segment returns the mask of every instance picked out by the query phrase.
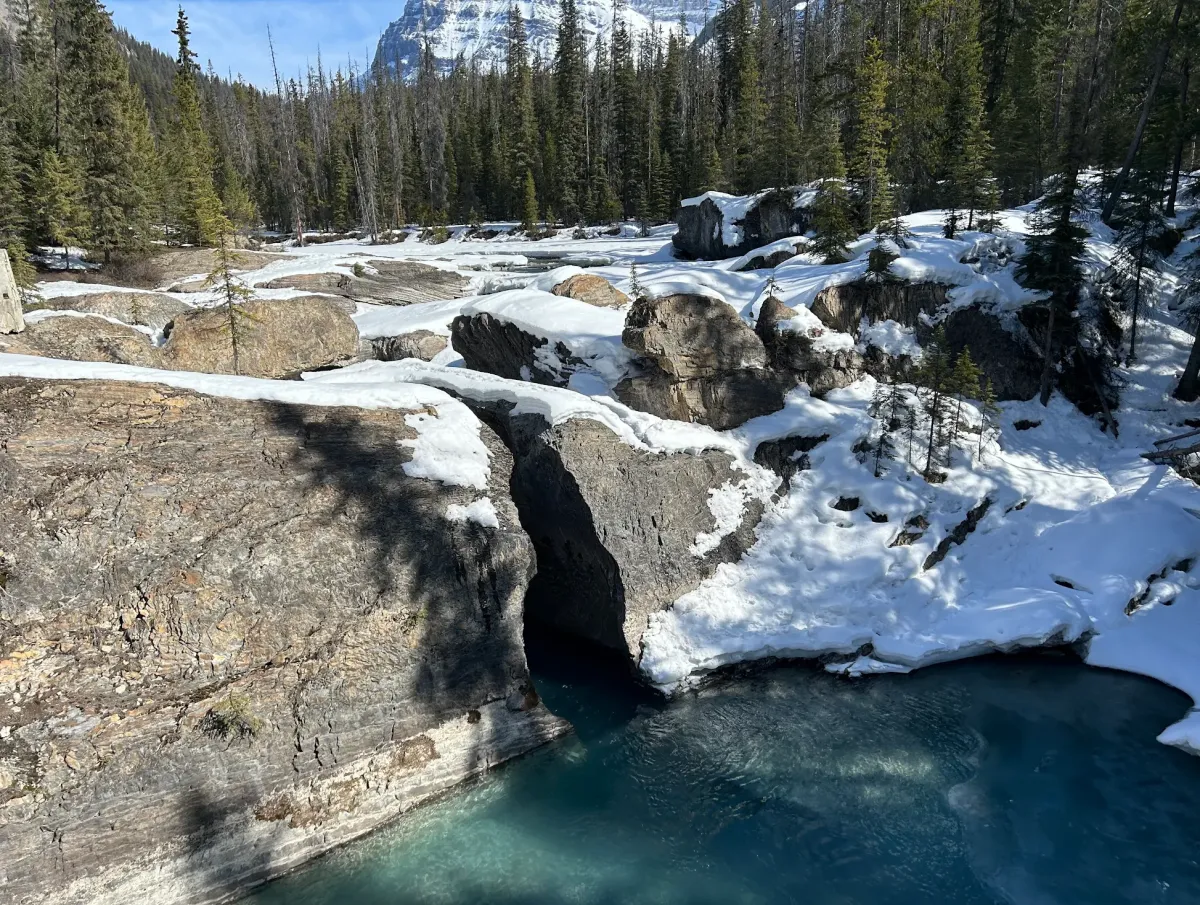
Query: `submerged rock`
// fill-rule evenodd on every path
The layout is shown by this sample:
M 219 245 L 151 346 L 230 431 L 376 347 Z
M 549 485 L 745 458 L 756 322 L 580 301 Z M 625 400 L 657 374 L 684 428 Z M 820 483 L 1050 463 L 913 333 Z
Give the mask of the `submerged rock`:
M 355 323 L 338 305 L 317 295 L 292 299 L 250 301 L 241 306 L 243 313 L 236 320 L 238 358 L 235 370 L 229 316 L 224 308 L 194 309 L 173 321 L 162 355 L 164 365 L 167 369 L 271 378 L 292 378 L 303 372 L 342 365 L 355 360 L 359 354 L 359 335 Z
M 485 490 L 456 487 L 407 475 L 412 413 L 235 401 L 148 385 L 3 379 L 0 385 L 0 735 L 0 862 L 6 902 L 75 905 L 180 904 L 222 901 L 382 824 L 420 801 L 563 732 L 566 726 L 537 703 L 522 651 L 523 600 L 535 561 L 508 492 L 513 458 L 489 429 L 479 426 L 491 463 Z M 486 494 L 497 528 L 447 517 Z
M 147 367 L 161 367 L 160 351 L 155 348 L 146 334 L 124 324 L 114 323 L 99 316 L 62 315 L 42 318 L 27 324 L 25 331 L 17 335 L 0 338 L 0 352 L 78 361 L 123 364 Z

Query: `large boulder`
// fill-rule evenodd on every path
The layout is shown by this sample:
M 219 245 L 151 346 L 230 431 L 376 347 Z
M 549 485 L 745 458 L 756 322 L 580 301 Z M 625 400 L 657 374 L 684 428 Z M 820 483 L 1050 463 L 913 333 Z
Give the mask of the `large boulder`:
M 735 197 L 712 192 L 684 204 L 676 212 L 677 230 L 672 240 L 676 255 L 688 259 L 717 260 L 737 256 L 787 237 L 804 235 L 812 225 L 808 207 L 802 201 L 802 189 L 771 189 L 750 197 Z
M 333 273 L 301 274 L 278 278 L 264 284 L 266 289 L 288 288 L 327 293 L 369 303 L 393 305 L 406 305 L 429 301 L 453 299 L 465 296 L 469 289 L 469 281 L 453 271 L 411 261 L 373 260 L 356 269 L 353 275 Z
M 0 338 L 0 352 L 79 361 L 123 364 L 147 367 L 161 367 L 161 356 L 146 334 L 129 326 L 107 320 L 101 317 L 65 314 L 31 320 L 22 334 Z
M 554 295 L 571 298 L 598 307 L 607 307 L 618 308 L 629 304 L 630 300 L 626 294 L 616 289 L 609 281 L 595 274 L 580 273 L 572 276 L 555 286 L 552 291 Z
M 0 871 L 7 903 L 203 905 L 232 900 L 242 891 L 391 820 L 404 810 L 565 730 L 537 701 L 522 652 L 523 603 L 535 558 L 508 492 L 513 460 L 504 445 L 447 396 L 421 414 L 229 400 L 148 385 L 3 379 L 0 386 Z M 408 474 L 422 420 L 451 415 L 476 425 L 491 472 L 478 489 L 450 486 Z
M 162 350 L 163 366 L 169 369 L 272 378 L 292 378 L 303 372 L 337 366 L 353 361 L 359 356 L 359 334 L 355 324 L 348 314 L 330 300 L 310 296 L 284 300 L 258 300 L 246 302 L 233 319 L 233 329 L 228 311 L 223 307 L 192 310 L 172 322 L 167 342 Z M 236 336 L 237 351 L 236 368 L 233 340 Z
M 736 561 L 755 542 L 754 530 L 763 512 L 763 501 L 748 490 L 742 511 L 719 517 L 711 504 L 716 493 L 737 499 L 739 488 L 763 477 L 738 470 L 729 454 L 713 450 L 697 453 L 656 454 L 630 447 L 603 424 L 589 419 L 572 419 L 550 426 L 538 415 L 511 415 L 499 411 L 491 417 L 517 459 L 512 488 L 525 526 L 538 552 L 538 571 L 527 599 L 527 617 L 600 645 L 626 652 L 637 662 L 649 617 L 663 610 L 714 572 L 720 563 Z
M 912 282 L 891 278 L 862 280 L 827 287 L 817 294 L 811 307 L 812 313 L 830 329 L 850 334 L 857 337 L 864 319 L 869 324 L 892 319 L 905 327 L 916 327 L 921 323 L 920 314 L 932 315 L 946 303 L 950 286 L 931 282 Z
M 0 248 L 0 334 L 20 333 L 24 328 L 21 294 L 13 273 L 7 250 Z
M 783 398 L 797 385 L 797 379 L 787 373 L 765 369 L 746 369 L 700 378 L 676 378 L 649 368 L 647 373 L 626 378 L 617 384 L 614 391 L 619 400 L 631 408 L 674 420 L 701 423 L 719 430 L 736 428 L 752 418 L 778 411 L 783 407 Z
M 585 363 L 560 342 L 551 343 L 545 338 L 531 334 L 510 321 L 487 312 L 456 316 L 451 327 L 453 348 L 461 355 L 467 368 L 493 374 L 510 379 L 531 381 L 547 385 L 566 386 L 572 373 Z
M 809 315 L 788 307 L 772 295 L 762 303 L 755 330 L 765 346 L 771 367 L 781 372 L 794 375 L 797 380 L 807 383 L 813 396 L 822 397 L 831 390 L 848 386 L 863 376 L 865 369 L 864 359 L 849 342 L 838 344 L 831 342 L 829 332 Z
M 408 359 L 417 359 L 425 361 L 431 361 L 448 347 L 450 341 L 447 337 L 428 330 L 419 330 L 414 332 L 395 336 L 374 338 L 370 341 L 374 358 L 383 361 L 398 361 Z
M 643 357 L 652 360 L 661 371 L 678 378 L 708 377 L 737 370 L 764 368 L 767 363 L 766 352 L 761 341 L 730 305 L 717 299 L 698 295 L 677 294 L 655 298 L 640 298 L 629 311 L 622 337 L 623 344 Z
M 640 298 L 630 309 L 622 336 L 623 344 L 641 357 L 641 372 L 618 382 L 614 393 L 628 406 L 666 418 L 702 423 L 724 431 L 753 418 L 782 409 L 785 395 L 797 382 L 788 374 L 767 370 L 768 354 L 761 340 L 729 304 L 704 296 L 679 294 L 657 298 Z
M 177 317 L 191 310 L 191 306 L 170 296 L 159 293 L 127 291 L 106 291 L 55 298 L 39 302 L 32 307 L 39 310 L 71 311 L 98 315 L 115 319 L 134 326 L 145 326 L 157 330 L 162 330 Z

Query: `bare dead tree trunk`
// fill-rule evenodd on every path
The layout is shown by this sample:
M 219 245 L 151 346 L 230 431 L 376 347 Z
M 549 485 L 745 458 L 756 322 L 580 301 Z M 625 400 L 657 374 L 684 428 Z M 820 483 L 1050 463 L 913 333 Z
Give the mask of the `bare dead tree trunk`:
M 1160 44 L 1155 57 L 1150 82 L 1148 86 L 1135 132 L 1123 164 L 1114 181 L 1110 195 L 1107 199 L 1101 215 L 1103 221 L 1108 223 L 1112 216 L 1140 147 L 1156 93 L 1174 37 L 1176 33 L 1184 4 L 1184 0 L 1177 0 L 1172 22 L 1167 34 Z
M 293 222 L 297 243 L 302 248 L 305 243 L 304 235 L 303 212 L 301 206 L 298 167 L 295 157 L 296 149 L 296 131 L 289 98 L 285 96 L 276 60 L 270 29 L 268 27 L 268 39 L 280 109 L 284 165 Z

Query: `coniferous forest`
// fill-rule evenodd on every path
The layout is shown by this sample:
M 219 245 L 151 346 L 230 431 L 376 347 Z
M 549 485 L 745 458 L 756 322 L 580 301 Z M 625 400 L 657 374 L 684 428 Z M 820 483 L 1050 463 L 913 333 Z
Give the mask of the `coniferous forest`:
M 562 0 L 557 52 L 551 60 L 533 57 L 516 7 L 508 22 L 506 66 L 487 69 L 461 58 L 447 71 L 427 51 L 410 81 L 398 78 L 399 61 L 376 60 L 368 72 L 318 63 L 306 73 L 281 73 L 267 90 L 205 69 L 180 9 L 175 60 L 117 30 L 98 0 L 8 0 L 11 25 L 0 46 L 0 236 L 26 272 L 21 247 L 83 245 L 103 259 L 158 241 L 211 244 L 226 226 L 259 225 L 288 232 L 361 230 L 374 238 L 408 222 L 430 225 L 504 219 L 527 225 L 668 221 L 681 199 L 713 188 L 737 193 L 827 179 L 815 216 L 817 239 L 835 250 L 850 235 L 916 209 L 948 208 L 947 229 L 987 227 L 988 211 L 1040 197 L 1055 174 L 1064 218 L 1046 224 L 1047 241 L 1070 259 L 1077 257 L 1070 215 L 1082 170 L 1100 170 L 1109 199 L 1151 197 L 1143 212 L 1173 213 L 1181 174 L 1195 166 L 1198 89 L 1189 90 L 1193 55 L 1200 44 L 1197 14 L 1180 0 L 923 0 L 830 0 L 798 5 L 727 0 L 699 36 L 630 33 L 618 0 L 611 37 L 585 42 L 573 0 Z M 1033 279 L 1064 280 L 1052 266 Z

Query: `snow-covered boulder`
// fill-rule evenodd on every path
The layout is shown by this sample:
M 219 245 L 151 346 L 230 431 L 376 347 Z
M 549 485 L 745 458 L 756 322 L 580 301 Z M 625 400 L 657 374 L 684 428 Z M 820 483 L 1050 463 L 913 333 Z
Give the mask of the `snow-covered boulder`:
M 848 386 L 861 377 L 865 371 L 864 360 L 846 334 L 833 332 L 827 329 L 806 309 L 794 310 L 772 296 L 763 301 L 755 329 L 767 350 L 771 368 L 787 373 L 808 384 L 812 395 L 820 397 L 832 390 Z
M 803 235 L 810 227 L 809 207 L 813 194 L 810 189 L 800 188 L 773 189 L 747 196 L 734 196 L 719 192 L 710 192 L 695 198 L 685 199 L 676 213 L 677 230 L 672 240 L 677 255 L 685 259 L 719 260 L 737 256 L 788 237 Z
M 170 326 L 168 339 L 162 350 L 163 366 L 169 369 L 217 374 L 239 374 L 267 378 L 291 378 L 303 372 L 341 365 L 355 360 L 359 354 L 359 335 L 354 320 L 333 301 L 316 295 L 292 299 L 249 301 L 242 305 L 242 313 L 234 317 L 238 353 L 235 367 L 229 315 L 224 308 L 194 309 L 175 319 Z
M 630 299 L 626 294 L 617 289 L 607 280 L 595 274 L 580 273 L 572 276 L 552 288 L 553 295 L 567 297 L 599 307 L 621 308 L 630 303 Z
M 513 461 L 504 445 L 461 404 L 434 388 L 403 386 L 370 394 L 371 410 L 351 407 L 363 390 L 163 372 L 164 379 L 257 399 L 225 398 L 145 383 L 0 379 L 0 803 L 0 852 L 6 902 L 220 902 L 384 823 L 428 797 L 560 734 L 567 726 L 537 703 L 523 653 L 523 603 L 535 558 L 508 491 Z
M 38 302 L 30 309 L 65 311 L 93 314 L 114 319 L 133 326 L 143 326 L 162 331 L 172 320 L 192 309 L 189 305 L 170 296 L 160 293 L 132 291 L 102 291 L 91 293 L 62 296 Z
M 865 279 L 829 286 L 819 292 L 813 302 L 810 310 L 826 327 L 857 337 L 863 323 L 871 324 L 890 320 L 906 327 L 918 326 L 922 314 L 932 315 L 946 304 L 951 286 L 929 282 L 913 282 L 892 278 L 869 280 Z
M 412 358 L 430 362 L 448 347 L 449 341 L 447 337 L 429 330 L 418 330 L 411 333 L 395 336 L 374 338 L 370 340 L 374 358 L 381 361 L 397 361 Z
M 480 297 L 463 305 L 451 328 L 453 349 L 462 355 L 467 368 L 513 379 L 527 380 L 551 386 L 567 386 L 573 374 L 585 369 L 611 385 L 627 374 L 633 356 L 621 345 L 621 332 L 625 322 L 622 312 L 535 289 L 515 289 Z
M 26 320 L 26 329 L 19 335 L 0 337 L 0 353 L 11 353 L 86 362 L 100 362 L 151 367 L 161 367 L 161 353 L 153 345 L 148 334 L 128 325 L 97 315 L 84 315 L 73 312 L 42 311 L 31 313 Z

